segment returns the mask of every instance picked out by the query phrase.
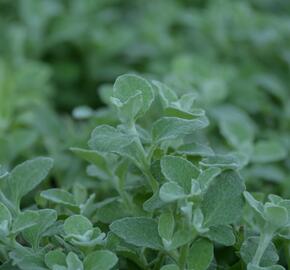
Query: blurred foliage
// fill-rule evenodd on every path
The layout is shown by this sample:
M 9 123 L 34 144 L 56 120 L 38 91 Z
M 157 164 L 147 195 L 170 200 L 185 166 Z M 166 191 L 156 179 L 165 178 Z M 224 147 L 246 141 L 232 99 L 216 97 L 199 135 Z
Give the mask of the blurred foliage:
M 46 154 L 56 159 L 54 173 L 55 185 L 70 185 L 80 177 L 84 177 L 78 169 L 82 164 L 68 152 L 68 147 L 76 145 L 85 145 L 91 129 L 98 124 L 116 124 L 115 112 L 108 106 L 96 109 L 103 104 L 107 104 L 112 82 L 120 74 L 130 72 L 143 73 L 147 78 L 163 80 L 175 91 L 181 94 L 193 92 L 197 94 L 197 102 L 206 109 L 211 121 L 211 128 L 199 140 L 209 140 L 218 152 L 235 151 L 243 152 L 259 151 L 264 142 L 279 142 L 274 151 L 284 150 L 279 157 L 262 160 L 254 158 L 244 161 L 250 163 L 243 172 L 253 189 L 259 189 L 263 180 L 265 190 L 275 189 L 289 198 L 290 190 L 287 175 L 290 165 L 289 155 L 290 109 L 290 76 L 289 72 L 290 58 L 290 2 L 281 0 L 251 0 L 243 1 L 219 0 L 203 1 L 175 0 L 137 1 L 123 0 L 0 0 L 0 30 L 1 34 L 0 53 L 0 163 L 9 166 L 23 159 L 40 154 Z M 144 128 L 151 119 L 141 119 Z M 74 120 L 68 115 L 73 109 Z

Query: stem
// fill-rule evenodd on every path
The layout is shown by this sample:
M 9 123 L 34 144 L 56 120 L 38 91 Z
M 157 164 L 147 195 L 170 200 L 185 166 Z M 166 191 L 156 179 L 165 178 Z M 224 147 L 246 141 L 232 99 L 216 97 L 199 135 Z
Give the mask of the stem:
M 270 243 L 272 239 L 273 235 L 272 233 L 267 233 L 263 232 L 260 236 L 258 247 L 254 256 L 252 260 L 252 264 L 256 266 L 259 266 L 260 262 L 265 251 Z
M 184 270 L 186 266 L 186 264 L 189 248 L 189 244 L 184 245 L 182 248 L 181 248 L 179 260 L 179 266 L 180 270 Z
M 136 127 L 134 122 L 133 122 L 129 124 L 129 130 L 132 135 L 135 136 L 135 141 L 137 145 L 141 158 L 142 168 L 141 168 L 147 179 L 150 185 L 153 192 L 157 191 L 158 187 L 158 183 L 154 178 L 151 173 L 150 168 L 150 162 L 151 158 L 148 158 L 148 157 L 139 137 Z

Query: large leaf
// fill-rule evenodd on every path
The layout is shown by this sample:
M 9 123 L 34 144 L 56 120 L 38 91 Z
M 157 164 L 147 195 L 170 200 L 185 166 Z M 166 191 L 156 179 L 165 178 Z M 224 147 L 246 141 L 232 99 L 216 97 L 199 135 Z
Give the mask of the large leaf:
M 225 225 L 230 224 L 236 222 L 242 213 L 243 203 L 243 197 L 242 195 L 245 188 L 243 181 L 237 173 L 233 171 L 226 171 L 219 176 L 213 180 L 206 193 L 203 200 L 201 205 L 204 216 L 204 224 L 207 226 Z
M 110 226 L 111 231 L 128 243 L 132 244 L 139 247 L 146 247 L 154 249 L 162 249 L 162 242 L 158 232 L 158 224 L 154 220 L 150 218 L 140 217 L 133 217 L 131 218 L 126 218 L 118 220 L 113 222 Z

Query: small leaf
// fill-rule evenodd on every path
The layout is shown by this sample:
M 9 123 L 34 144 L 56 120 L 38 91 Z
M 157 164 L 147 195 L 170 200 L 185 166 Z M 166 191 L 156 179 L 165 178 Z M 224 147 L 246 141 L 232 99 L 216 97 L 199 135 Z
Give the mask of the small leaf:
M 246 200 L 251 207 L 252 208 L 263 217 L 264 215 L 264 211 L 263 204 L 259 201 L 254 198 L 249 192 L 245 191 L 244 192 L 243 194 Z
M 197 178 L 199 174 L 199 170 L 190 162 L 185 159 L 180 157 L 170 156 L 164 156 L 161 160 L 161 170 L 166 179 L 173 182 L 177 183 L 180 186 L 188 193 L 190 192 L 192 183 L 192 179 L 196 179 Z
M 7 221 L 8 224 L 11 224 L 12 220 L 12 217 L 10 212 L 6 206 L 2 203 L 0 201 L 0 224 L 5 221 Z
M 66 263 L 68 267 L 68 270 L 82 270 L 84 269 L 83 266 L 82 262 L 80 260 L 76 254 L 72 252 L 69 252 L 69 253 L 66 258 Z
M 40 196 L 45 199 L 52 202 L 66 206 L 68 206 L 77 207 L 73 195 L 66 191 L 62 189 L 54 188 L 56 189 L 52 189 L 46 190 L 41 192 Z
M 201 172 L 197 179 L 197 180 L 200 184 L 202 188 L 203 189 L 208 187 L 208 186 L 214 178 L 218 176 L 222 171 L 220 168 L 216 167 L 210 167 Z
M 162 242 L 158 232 L 158 224 L 154 220 L 150 218 L 140 217 L 134 218 L 126 218 L 118 220 L 113 222 L 110 226 L 111 231 L 128 243 L 140 247 L 146 247 L 158 250 L 162 248 Z
M 107 250 L 99 250 L 91 253 L 84 259 L 84 269 L 87 270 L 109 270 L 111 269 L 117 264 L 118 260 L 117 256 L 113 253 Z
M 187 135 L 191 134 L 195 131 L 204 128 L 208 125 L 208 121 L 207 118 L 203 117 L 199 117 L 191 120 L 173 117 L 163 117 L 158 120 L 153 124 L 152 133 L 152 137 L 155 143 L 158 144 L 162 143 L 163 141 L 177 139 L 185 137 Z
M 167 183 L 163 184 L 161 188 L 160 187 L 159 195 L 162 201 L 167 202 L 172 202 L 177 200 L 186 198 L 187 196 L 184 191 L 184 189 L 177 184 L 173 182 L 169 182 L 171 183 Z
M 285 147 L 280 143 L 277 141 L 269 140 L 267 141 L 259 141 L 254 147 L 254 149 L 252 157 L 252 161 L 258 163 L 266 163 L 273 162 L 285 159 L 287 155 L 287 151 Z
M 64 223 L 64 230 L 67 235 L 83 235 L 88 231 L 92 229 L 93 227 L 92 223 L 85 217 L 81 215 L 74 215 L 67 218 Z
M 106 125 L 103 125 L 96 127 L 92 133 L 89 142 L 89 147 L 94 150 L 96 150 L 102 152 L 109 152 L 118 153 L 122 152 L 122 148 L 126 147 L 127 146 L 133 142 L 134 138 L 133 136 L 130 136 L 113 127 Z
M 48 174 L 53 165 L 53 159 L 40 157 L 33 160 L 27 161 L 15 167 L 12 171 L 10 175 L 9 181 L 10 189 L 12 194 L 13 200 L 16 204 L 19 204 L 20 199 L 25 195 L 32 190 L 43 181 Z
M 54 251 L 49 251 L 45 256 L 45 263 L 48 268 L 53 269 L 53 267 L 57 265 L 60 266 L 66 266 L 66 257 L 64 253 L 59 250 L 52 250 Z
M 112 97 L 111 100 L 112 104 L 114 104 L 117 109 L 118 115 L 119 118 L 121 122 L 126 123 L 130 123 L 138 118 L 138 114 L 142 108 L 143 102 L 142 92 L 140 91 L 136 91 L 138 92 L 134 95 L 128 98 L 128 100 L 124 102 L 122 102 L 117 98 Z
M 161 268 L 160 270 L 179 270 L 179 267 L 178 266 L 174 264 L 169 264 L 171 265 L 166 265 Z
M 281 206 L 277 206 L 271 203 L 266 203 L 264 207 L 264 211 L 265 219 L 274 226 L 278 228 L 280 228 L 286 225 L 288 221 L 288 212 L 286 208 Z
M 216 226 L 210 227 L 210 230 L 204 235 L 214 242 L 218 243 L 225 246 L 233 246 L 235 243 L 235 236 L 233 232 L 233 230 L 231 226 L 227 226 L 219 225 L 220 226 Z
M 238 157 L 232 154 L 229 154 L 225 155 L 218 155 L 207 157 L 203 159 L 200 161 L 200 165 L 207 167 L 218 167 L 224 169 L 230 169 L 234 170 L 237 169 L 242 166 L 241 165 L 239 160 Z
M 215 155 L 213 150 L 209 147 L 201 144 L 196 143 L 192 143 L 190 144 L 186 144 L 182 145 L 177 149 L 177 153 L 192 156 L 199 156 L 204 157 L 213 156 Z
M 136 93 L 140 92 L 142 98 L 140 101 L 138 96 L 138 99 L 134 101 L 138 104 L 132 104 L 131 108 L 139 106 L 141 111 L 138 110 L 138 116 L 144 115 L 148 110 L 153 102 L 154 96 L 153 90 L 149 82 L 141 77 L 136 75 L 130 74 L 124 74 L 126 75 L 119 76 L 116 80 L 113 89 L 113 97 L 119 99 L 123 103 L 127 103 L 131 97 L 136 97 Z M 131 104 L 133 101 L 131 99 Z M 139 102 L 142 101 L 142 103 Z
M 213 245 L 209 240 L 202 238 L 200 238 L 194 242 L 190 249 L 187 260 L 188 266 L 190 270 L 207 270 L 210 264 L 213 259 Z
M 204 223 L 205 226 L 227 225 L 235 222 L 241 216 L 243 207 L 243 199 L 242 194 L 245 188 L 243 181 L 238 174 L 233 171 L 227 171 L 220 175 L 216 178 L 212 182 L 207 191 L 202 202 L 201 208 L 205 218 Z
M 160 216 L 158 226 L 159 235 L 163 238 L 169 241 L 170 240 L 171 240 L 174 230 L 175 224 L 174 217 L 171 212 L 165 212 L 167 213 L 162 213 Z
M 12 229 L 13 233 L 17 234 L 18 233 L 24 230 L 37 224 L 37 223 L 39 219 L 39 215 L 36 211 L 32 211 L 28 210 L 27 211 L 20 213 L 16 218 L 13 223 Z

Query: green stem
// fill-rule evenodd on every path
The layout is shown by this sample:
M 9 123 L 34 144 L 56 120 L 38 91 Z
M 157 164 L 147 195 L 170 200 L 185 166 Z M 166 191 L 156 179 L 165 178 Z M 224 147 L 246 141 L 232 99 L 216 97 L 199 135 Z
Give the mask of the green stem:
M 263 232 L 260 236 L 259 243 L 258 242 L 258 247 L 254 256 L 252 260 L 252 264 L 256 266 L 259 266 L 261 260 L 265 251 L 270 243 L 272 239 L 273 235 L 272 233 L 267 233 Z
M 185 270 L 186 268 L 186 264 L 189 248 L 189 244 L 187 244 L 183 246 L 180 251 L 179 264 L 179 266 L 180 270 Z

